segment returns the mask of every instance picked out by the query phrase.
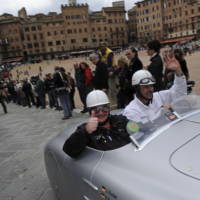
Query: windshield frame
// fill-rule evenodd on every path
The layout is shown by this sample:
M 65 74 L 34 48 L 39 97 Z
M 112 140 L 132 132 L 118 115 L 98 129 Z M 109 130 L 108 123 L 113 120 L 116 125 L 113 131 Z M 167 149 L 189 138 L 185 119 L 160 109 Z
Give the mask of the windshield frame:
M 139 144 L 135 138 L 136 141 L 134 141 L 134 140 L 130 138 L 132 142 L 135 146 L 135 151 L 140 151 L 144 149 L 150 142 L 158 137 L 158 136 L 171 127 L 175 124 L 179 123 L 179 122 L 184 120 L 184 119 L 194 115 L 200 113 L 200 109 L 196 109 L 198 110 L 192 111 L 192 112 L 187 114 L 183 116 L 178 115 L 178 118 L 176 120 L 169 122 L 169 123 L 162 126 L 157 130 L 156 131 L 152 133 L 152 135 L 145 140 L 140 144 Z

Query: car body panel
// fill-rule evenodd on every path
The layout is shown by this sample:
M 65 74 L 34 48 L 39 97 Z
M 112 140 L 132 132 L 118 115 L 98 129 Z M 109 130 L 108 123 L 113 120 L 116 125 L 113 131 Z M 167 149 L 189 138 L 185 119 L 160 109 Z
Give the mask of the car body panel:
M 200 113 L 198 114 L 197 114 L 187 118 L 188 121 L 197 122 L 195 123 L 200 123 Z
M 182 121 L 166 131 L 140 151 L 134 151 L 134 147 L 130 144 L 114 151 L 105 152 L 102 161 L 98 167 L 92 181 L 98 188 L 105 187 L 117 196 L 117 199 L 124 199 L 129 200 L 136 199 L 149 200 L 147 199 L 178 200 L 195 200 L 199 199 L 200 193 L 199 186 L 200 188 L 200 181 L 195 180 L 178 172 L 170 165 L 170 157 L 174 150 L 181 146 L 199 133 L 200 129 L 200 125 L 189 122 Z M 200 172 L 200 161 L 199 158 L 196 162 L 198 172 Z M 176 138 L 174 138 L 174 133 L 181 129 L 185 130 L 176 134 Z M 200 149 L 200 145 L 197 145 L 198 153 Z M 170 143 L 166 143 L 165 141 L 170 141 Z
M 200 144 L 200 129 L 198 134 L 182 145 L 174 151 L 170 157 L 170 162 L 173 167 L 179 172 L 189 177 L 197 180 L 200 181 L 200 164 L 199 160 Z
M 200 161 L 198 154 L 200 151 L 200 110 L 192 110 L 190 113 L 186 108 L 186 114 L 181 112 L 181 117 L 158 130 L 160 132 L 151 141 L 145 144 L 144 148 L 138 149 L 135 145 L 131 143 L 121 148 L 110 151 L 101 151 L 86 147 L 85 151 L 76 159 L 73 159 L 63 152 L 63 145 L 67 138 L 74 132 L 78 125 L 82 124 L 85 120 L 73 124 L 60 134 L 51 140 L 45 147 L 45 164 L 48 177 L 58 199 L 63 200 L 101 200 L 99 199 L 111 200 L 199 200 L 200 196 Z M 115 115 L 120 111 L 114 111 Z
M 73 159 L 63 152 L 62 148 L 66 139 L 71 135 L 65 133 L 71 133 L 75 130 L 76 126 L 80 124 L 80 123 L 67 128 L 67 132 L 66 130 L 54 138 L 46 145 L 45 150 L 45 163 L 47 174 L 49 178 L 51 185 L 55 192 L 57 199 L 65 199 L 64 197 L 68 196 L 72 199 L 84 199 L 84 195 L 90 187 L 89 183 L 90 177 L 94 170 L 97 164 L 101 158 L 103 152 L 93 149 L 87 148 L 83 153 L 78 159 Z

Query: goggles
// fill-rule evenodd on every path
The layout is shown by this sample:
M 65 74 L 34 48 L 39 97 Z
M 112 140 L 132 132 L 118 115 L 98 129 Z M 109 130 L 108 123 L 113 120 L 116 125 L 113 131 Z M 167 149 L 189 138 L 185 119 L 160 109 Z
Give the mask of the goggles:
M 110 109 L 109 106 L 105 105 L 103 106 L 98 106 L 90 108 L 90 110 L 95 112 L 97 114 L 101 112 L 106 113 L 108 113 Z
M 156 82 L 154 78 L 152 77 L 150 78 L 145 78 L 140 80 L 139 85 L 149 85 L 157 83 Z

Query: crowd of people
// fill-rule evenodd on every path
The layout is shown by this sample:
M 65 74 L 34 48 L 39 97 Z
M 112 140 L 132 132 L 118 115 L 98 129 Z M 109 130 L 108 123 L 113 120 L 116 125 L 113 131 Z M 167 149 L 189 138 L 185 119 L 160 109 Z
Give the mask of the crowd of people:
M 116 105 L 117 108 L 124 108 L 133 100 L 136 90 L 132 85 L 132 77 L 136 72 L 145 68 L 151 73 L 155 80 L 154 89 L 157 91 L 170 88 L 173 83 L 175 75 L 173 70 L 168 69 L 164 69 L 163 60 L 160 54 L 161 45 L 159 41 L 154 40 L 147 43 L 147 53 L 150 57 L 150 64 L 148 67 L 144 66 L 141 59 L 139 58 L 137 49 L 133 47 L 128 48 L 125 52 L 125 56 L 119 57 L 117 61 L 113 51 L 109 48 L 105 42 L 101 42 L 98 51 L 89 55 L 89 59 L 95 67 L 94 69 L 86 62 L 74 63 L 74 74 L 65 71 L 65 68 L 56 66 L 53 73 L 46 74 L 44 78 L 40 76 L 42 75 L 32 76 L 29 81 L 27 78 L 19 81 L 15 81 L 11 80 L 7 82 L 2 82 L 1 85 L 0 101 L 5 113 L 7 113 L 6 103 L 12 101 L 18 105 L 31 107 L 34 106 L 37 108 L 45 109 L 47 105 L 51 108 L 57 110 L 63 110 L 64 115 L 62 120 L 72 118 L 73 110 L 76 106 L 74 100 L 75 90 L 76 87 L 83 106 L 81 113 L 89 112 L 86 103 L 86 96 L 93 90 L 102 90 L 107 94 L 111 102 L 111 105 Z M 163 53 L 174 54 L 179 62 L 183 72 L 188 80 L 189 78 L 189 74 L 186 61 L 185 60 L 182 52 L 179 48 L 173 51 L 169 50 Z

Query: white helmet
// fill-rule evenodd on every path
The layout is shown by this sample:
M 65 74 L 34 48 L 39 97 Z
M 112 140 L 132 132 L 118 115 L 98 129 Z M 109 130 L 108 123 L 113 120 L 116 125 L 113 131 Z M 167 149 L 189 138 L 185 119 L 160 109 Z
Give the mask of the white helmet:
M 150 72 L 146 70 L 139 70 L 133 74 L 132 79 L 132 86 L 139 85 L 151 85 L 156 83 L 155 80 Z
M 100 105 L 108 104 L 110 103 L 108 98 L 105 92 L 104 92 L 100 90 L 95 90 L 93 91 L 92 91 L 87 95 L 86 102 L 88 108 L 94 107 Z

